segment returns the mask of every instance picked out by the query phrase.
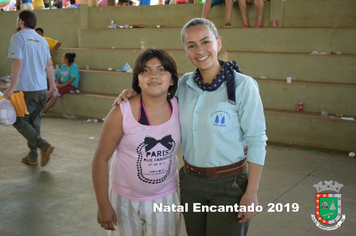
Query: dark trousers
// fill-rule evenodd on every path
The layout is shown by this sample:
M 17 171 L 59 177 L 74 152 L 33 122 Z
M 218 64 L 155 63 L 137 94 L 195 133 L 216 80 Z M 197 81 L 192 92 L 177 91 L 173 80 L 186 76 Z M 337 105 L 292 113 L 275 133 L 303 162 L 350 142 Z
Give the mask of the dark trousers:
M 26 155 L 26 159 L 33 161 L 38 161 L 38 154 L 37 150 L 39 147 L 42 151 L 46 151 L 50 144 L 48 142 L 41 138 L 40 134 L 41 116 L 42 111 L 45 106 L 47 102 L 47 90 L 40 90 L 42 91 L 27 92 L 23 92 L 25 101 L 29 115 L 25 115 L 24 117 L 17 117 L 16 121 L 13 125 L 17 130 L 21 134 L 26 138 L 28 146 L 30 150 L 28 154 Z
M 242 236 L 247 235 L 249 224 L 249 222 L 240 224 L 237 216 L 238 212 L 200 212 L 202 211 L 193 212 L 193 205 L 199 203 L 202 205 L 213 206 L 233 206 L 239 203 L 246 190 L 248 177 L 248 170 L 233 176 L 218 178 L 202 178 L 185 172 L 183 167 L 179 173 L 181 197 L 181 205 L 188 203 L 188 212 L 183 212 L 188 236 Z

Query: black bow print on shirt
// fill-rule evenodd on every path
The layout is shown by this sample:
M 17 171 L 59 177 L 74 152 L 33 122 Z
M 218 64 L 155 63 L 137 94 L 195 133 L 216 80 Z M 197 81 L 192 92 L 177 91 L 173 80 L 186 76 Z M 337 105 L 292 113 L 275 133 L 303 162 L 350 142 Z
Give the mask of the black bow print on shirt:
M 170 150 L 174 141 L 171 136 L 172 135 L 168 135 L 159 140 L 154 139 L 156 138 L 150 137 L 146 137 L 144 140 L 144 144 L 146 144 L 145 149 L 146 152 L 153 148 L 154 147 L 159 143 L 160 143 L 165 147 Z

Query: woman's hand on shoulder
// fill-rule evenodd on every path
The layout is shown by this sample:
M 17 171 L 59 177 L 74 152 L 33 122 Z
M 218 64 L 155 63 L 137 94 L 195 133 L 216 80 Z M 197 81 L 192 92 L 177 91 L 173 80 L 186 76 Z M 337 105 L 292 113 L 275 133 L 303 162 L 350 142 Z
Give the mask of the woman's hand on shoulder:
M 127 103 L 128 99 L 129 99 L 137 95 L 138 93 L 132 90 L 126 89 L 117 97 L 112 105 L 112 107 L 119 105 L 122 101 L 126 101 Z

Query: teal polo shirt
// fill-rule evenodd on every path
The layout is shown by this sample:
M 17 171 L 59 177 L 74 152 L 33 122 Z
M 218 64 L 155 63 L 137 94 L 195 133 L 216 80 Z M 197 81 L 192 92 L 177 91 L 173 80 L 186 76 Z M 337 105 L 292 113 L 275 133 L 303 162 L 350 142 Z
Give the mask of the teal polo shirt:
M 245 158 L 244 150 L 246 141 L 248 146 L 247 161 L 261 165 L 265 164 L 264 163 L 266 151 L 265 150 L 267 137 L 265 132 L 266 128 L 265 120 L 262 103 L 259 93 L 256 81 L 251 77 L 235 72 L 234 75 L 236 88 L 235 92 L 236 96 L 236 103 L 235 105 L 228 102 L 225 82 L 216 91 L 204 91 L 198 87 L 193 78 L 194 73 L 185 74 L 179 81 L 177 96 L 179 100 L 180 120 L 182 135 L 182 148 L 185 160 L 190 164 L 199 167 L 215 167 L 233 164 Z

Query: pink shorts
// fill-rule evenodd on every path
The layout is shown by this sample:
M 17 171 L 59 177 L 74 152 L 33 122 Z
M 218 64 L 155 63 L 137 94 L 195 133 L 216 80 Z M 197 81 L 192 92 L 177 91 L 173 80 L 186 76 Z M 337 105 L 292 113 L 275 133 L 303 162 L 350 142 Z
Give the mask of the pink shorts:
M 58 92 L 59 96 L 69 93 L 71 92 L 69 91 L 74 91 L 74 93 L 77 89 L 77 88 L 71 85 L 68 85 L 60 88 L 58 88 Z

